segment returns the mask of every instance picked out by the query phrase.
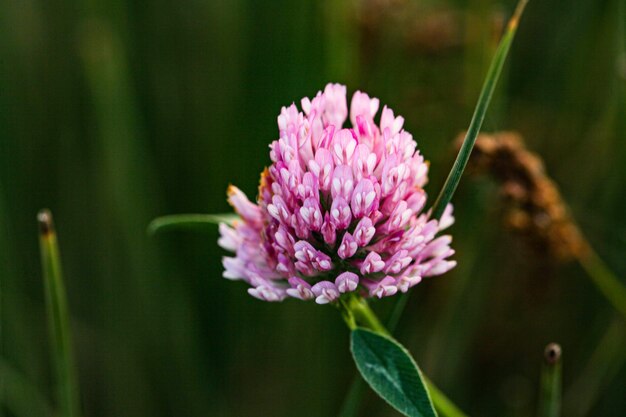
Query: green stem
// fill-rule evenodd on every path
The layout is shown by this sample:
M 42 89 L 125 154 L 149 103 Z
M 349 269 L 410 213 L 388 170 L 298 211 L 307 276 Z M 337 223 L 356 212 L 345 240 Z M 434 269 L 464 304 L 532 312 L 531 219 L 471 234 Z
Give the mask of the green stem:
M 362 377 L 357 373 L 353 378 L 339 413 L 339 417 L 353 417 L 357 416 L 361 403 L 363 397 L 366 391 L 366 385 Z
M 403 293 L 399 295 L 398 294 L 398 298 L 394 305 L 387 321 L 387 327 L 391 333 L 395 332 L 403 312 L 406 307 L 408 300 L 408 293 Z
M 392 337 L 390 333 L 380 321 L 365 299 L 359 296 L 350 296 L 340 301 L 340 306 L 345 321 L 349 328 L 353 329 L 358 326 L 370 329 L 385 336 Z M 431 380 L 424 376 L 424 380 L 430 394 L 433 403 L 438 413 L 443 417 L 466 417 L 466 414 L 461 411 L 441 390 L 439 390 Z M 358 406 L 359 397 L 356 401 L 349 396 L 350 401 L 346 401 L 342 410 L 341 416 L 354 415 Z M 344 414 L 348 404 L 354 404 L 353 409 L 348 410 L 354 414 Z M 355 390 L 358 395 L 358 387 L 352 387 L 350 394 L 355 395 Z
M 467 417 L 467 415 L 463 412 L 432 382 L 429 378 L 424 375 L 424 379 L 430 394 L 433 403 L 437 411 L 441 416 L 454 417 Z
M 520 19 L 528 0 L 520 0 L 513 15 L 509 21 L 505 33 L 500 42 L 491 63 L 486 77 L 466 135 L 460 150 L 445 183 L 436 200 L 433 207 L 432 217 L 438 219 L 441 217 L 447 205 L 450 201 L 459 183 L 479 133 L 505 61 L 514 38 L 518 25 Z
M 356 326 L 364 327 L 386 336 L 392 336 L 386 328 L 380 321 L 365 299 L 359 296 L 351 295 L 344 300 L 344 307 L 348 310 L 348 314 L 352 316 L 355 322 L 349 323 L 348 324 L 352 331 Z
M 587 253 L 578 257 L 579 262 L 597 288 L 614 307 L 626 318 L 626 288 L 614 274 L 602 259 L 589 247 Z
M 563 414 L 574 417 L 581 417 L 589 415 L 592 407 L 599 399 L 611 382 L 620 371 L 626 360 L 626 352 L 624 348 L 626 344 L 626 324 L 623 318 L 619 313 L 615 313 L 612 323 L 608 327 L 597 346 L 587 361 L 583 370 L 565 394 L 563 403 L 567 408 Z
M 79 392 L 74 361 L 69 315 L 58 244 L 51 213 L 47 210 L 42 210 L 38 215 L 40 231 L 40 247 L 46 300 L 57 388 L 57 399 L 61 417 L 80 417 Z
M 556 417 L 560 416 L 561 404 L 561 348 L 558 344 L 551 343 L 546 348 L 544 352 L 544 362 L 541 374 L 541 388 L 539 402 L 539 406 L 538 417 Z
M 365 393 L 366 386 L 364 380 L 357 374 L 353 378 L 342 406 L 339 415 L 341 417 L 355 417 L 358 413 L 362 398 Z M 394 332 L 399 322 L 400 318 L 408 300 L 408 293 L 404 293 L 399 296 L 397 301 L 394 305 L 391 313 L 387 321 L 386 327 L 390 334 Z M 437 393 L 431 391 L 432 396 L 434 396 L 441 393 L 433 386 Z M 356 327 L 356 322 L 353 326 L 348 325 L 352 329 Z M 455 406 L 450 403 L 453 408 Z
M 361 376 L 357 373 L 352 380 L 346 396 L 341 407 L 339 417 L 357 417 L 362 399 L 366 391 L 366 387 L 365 382 Z M 395 304 L 387 322 L 386 327 L 390 333 L 394 333 L 408 299 L 407 294 L 403 292 Z M 343 308 L 342 313 L 350 329 L 354 329 L 357 325 L 354 316 L 350 313 L 348 308 Z
M 154 219 L 148 226 L 148 233 L 151 235 L 164 231 L 177 230 L 215 230 L 215 226 L 221 223 L 232 224 L 240 217 L 235 214 L 229 213 L 223 214 L 186 214 L 168 215 Z

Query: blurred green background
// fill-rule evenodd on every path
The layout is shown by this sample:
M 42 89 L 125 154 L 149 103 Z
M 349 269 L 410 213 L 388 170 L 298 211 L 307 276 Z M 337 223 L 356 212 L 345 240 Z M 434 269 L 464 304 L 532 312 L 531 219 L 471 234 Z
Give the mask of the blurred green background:
M 243 284 L 223 280 L 216 233 L 171 233 L 148 238 L 145 227 L 157 215 L 186 212 L 226 212 L 225 189 L 230 182 L 254 196 L 260 170 L 269 163 L 268 145 L 277 135 L 276 118 L 282 106 L 312 95 L 330 80 L 369 92 L 401 114 L 431 164 L 429 194 L 436 195 L 452 162 L 452 140 L 469 122 L 486 69 L 514 1 L 474 0 L 253 1 L 7 0 L 0 10 L 0 359 L 24 375 L 45 397 L 52 398 L 52 381 L 35 215 L 46 206 L 55 214 L 64 264 L 85 416 L 335 416 L 355 370 L 348 349 L 348 333 L 336 310 L 294 300 L 272 305 L 250 298 Z M 576 264 L 562 264 L 535 252 L 502 228 L 497 186 L 489 181 L 464 179 L 455 198 L 457 222 L 453 229 L 459 267 L 445 276 L 427 281 L 415 288 L 397 333 L 424 369 L 459 406 L 473 416 L 528 416 L 534 414 L 543 346 L 556 340 L 564 349 L 564 416 L 626 416 L 626 332 L 624 324 Z M 531 0 L 483 130 L 519 130 L 530 147 L 541 155 L 588 239 L 619 277 L 626 277 L 626 51 L 624 0 Z M 398 415 L 369 392 L 363 417 Z M 373 305 L 384 317 L 393 299 Z

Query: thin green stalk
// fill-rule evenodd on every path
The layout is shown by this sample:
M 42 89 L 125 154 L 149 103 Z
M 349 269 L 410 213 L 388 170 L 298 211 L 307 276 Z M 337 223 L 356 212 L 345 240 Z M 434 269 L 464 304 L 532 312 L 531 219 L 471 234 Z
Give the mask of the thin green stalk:
M 579 262 L 597 288 L 614 307 L 626 318 L 626 288 L 614 274 L 602 259 L 589 246 L 587 253 L 578 257 Z
M 235 214 L 226 213 L 228 214 L 184 214 L 163 216 L 155 219 L 148 225 L 148 233 L 152 235 L 160 232 L 174 230 L 215 230 L 215 225 L 223 222 L 229 224 L 231 224 L 240 217 Z
M 391 336 L 390 332 L 387 329 L 381 322 L 371 308 L 365 299 L 359 296 L 354 295 L 347 297 L 342 301 L 347 313 L 350 318 L 348 325 L 352 330 L 357 326 L 364 327 L 384 335 L 387 336 Z
M 392 337 L 390 333 L 380 321 L 365 299 L 357 296 L 353 296 L 341 301 L 341 306 L 342 313 L 350 330 L 359 326 L 364 327 L 386 336 Z M 432 402 L 439 414 L 443 417 L 467 417 L 442 391 L 438 389 L 434 383 L 425 376 L 423 377 L 430 394 Z M 355 403 L 354 413 L 358 410 L 358 403 Z M 341 414 L 341 417 L 347 416 L 349 414 Z
M 63 278 L 58 243 L 51 212 L 47 210 L 41 210 L 38 215 L 40 234 L 40 249 L 50 334 L 57 389 L 57 400 L 61 417 L 80 417 L 79 391 L 74 360 L 69 315 Z
M 338 417 L 353 417 L 357 416 L 361 405 L 362 399 L 366 391 L 366 385 L 362 377 L 357 373 L 353 378 L 350 384 L 350 387 L 342 405 Z
M 429 378 L 424 375 L 424 379 L 427 386 L 433 403 L 437 411 L 441 416 L 448 417 L 467 417 L 467 415 L 458 408 Z
M 398 299 L 394 305 L 387 321 L 387 327 L 391 333 L 395 332 L 403 312 L 406 307 L 408 300 L 408 293 L 401 293 Z
M 489 69 L 485 80 L 467 132 L 464 141 L 446 181 L 435 202 L 433 208 L 433 218 L 439 219 L 442 215 L 447 205 L 451 200 L 460 180 L 468 161 L 483 122 L 505 61 L 514 38 L 518 25 L 520 19 L 528 0 L 520 0 L 514 13 L 509 21 L 504 35 L 497 49 Z
M 558 344 L 552 343 L 545 348 L 544 355 L 544 361 L 541 373 L 541 383 L 539 403 L 538 417 L 560 417 L 561 409 L 561 348 Z
M 626 324 L 622 316 L 616 312 L 612 322 L 591 355 L 584 368 L 571 386 L 566 392 L 563 403 L 565 408 L 565 414 L 569 416 L 580 417 L 589 415 L 592 407 L 622 368 L 626 360 L 626 351 L 624 347 L 626 343 Z

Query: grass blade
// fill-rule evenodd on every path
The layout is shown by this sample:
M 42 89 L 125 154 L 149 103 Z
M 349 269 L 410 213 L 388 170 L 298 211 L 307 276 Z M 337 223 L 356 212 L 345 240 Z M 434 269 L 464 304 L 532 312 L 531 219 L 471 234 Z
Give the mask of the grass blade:
M 40 234 L 40 246 L 46 302 L 53 357 L 53 363 L 57 387 L 57 398 L 60 415 L 64 417 L 80 417 L 79 391 L 73 354 L 69 315 L 63 278 L 58 243 L 51 212 L 47 210 L 41 210 L 38 215 Z
M 587 253 L 578 258 L 579 263 L 587 273 L 596 287 L 609 302 L 626 318 L 626 288 L 615 275 L 602 259 L 589 247 Z
M 179 230 L 214 230 L 216 225 L 223 222 L 231 225 L 240 217 L 235 214 L 228 213 L 224 214 L 190 214 L 170 215 L 157 218 L 152 221 L 148 227 L 148 233 L 151 235 L 164 231 Z
M 539 400 L 539 408 L 538 417 L 556 417 L 560 416 L 561 404 L 561 348 L 558 344 L 552 343 L 545 348 L 544 355 L 544 362 L 541 373 L 541 388 Z
M 612 323 L 610 324 L 585 365 L 583 370 L 576 378 L 564 395 L 563 403 L 565 415 L 573 417 L 582 417 L 590 415 L 593 406 L 610 392 L 609 387 L 619 374 L 626 360 L 626 351 L 624 347 L 626 343 L 626 323 L 619 314 L 615 314 Z
M 343 402 L 338 417 L 353 417 L 357 416 L 359 411 L 366 388 L 365 382 L 359 374 L 358 374 L 353 377 L 346 396 Z
M 518 25 L 520 19 L 528 0 L 520 0 L 513 15 L 509 21 L 504 35 L 501 40 L 494 57 L 491 63 L 485 80 L 467 132 L 464 141 L 446 181 L 435 202 L 433 208 L 433 218 L 439 219 L 442 215 L 447 205 L 450 201 L 457 187 L 466 166 L 475 142 L 482 125 L 494 91 L 502 69 L 515 35 Z

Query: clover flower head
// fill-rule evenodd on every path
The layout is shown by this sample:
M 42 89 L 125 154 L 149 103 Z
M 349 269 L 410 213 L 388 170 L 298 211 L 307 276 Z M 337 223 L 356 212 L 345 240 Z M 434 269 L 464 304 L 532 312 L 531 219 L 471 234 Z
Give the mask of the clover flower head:
M 294 105 L 283 107 L 278 117 L 279 139 L 270 144 L 271 165 L 262 174 L 256 203 L 251 202 L 242 191 L 231 185 L 228 190 L 229 201 L 241 218 L 231 226 L 221 223 L 219 245 L 236 255 L 223 258 L 224 278 L 247 281 L 251 296 L 268 301 L 280 301 L 288 297 L 315 301 L 320 304 L 331 303 L 346 293 L 357 292 L 363 295 L 380 298 L 407 291 L 426 277 L 443 274 L 455 266 L 456 262 L 449 259 L 455 252 L 450 246 L 451 236 L 437 236 L 438 232 L 453 224 L 452 207 L 448 206 L 441 220 L 432 219 L 425 209 L 426 197 L 423 187 L 427 181 L 428 165 L 418 150 L 411 134 L 403 129 L 404 119 L 385 106 L 377 125 L 374 120 L 379 108 L 379 100 L 359 91 L 353 95 L 348 114 L 346 87 L 338 84 L 329 84 L 312 99 L 304 98 L 301 102 L 302 112 Z M 349 115 L 351 128 L 343 128 Z

